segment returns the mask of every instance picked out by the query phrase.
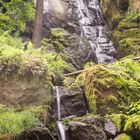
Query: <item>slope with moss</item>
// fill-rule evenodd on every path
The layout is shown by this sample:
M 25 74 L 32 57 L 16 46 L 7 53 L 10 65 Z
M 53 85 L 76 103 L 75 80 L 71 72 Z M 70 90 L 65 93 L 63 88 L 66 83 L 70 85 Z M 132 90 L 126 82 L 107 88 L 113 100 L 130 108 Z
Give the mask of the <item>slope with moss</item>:
M 75 84 L 72 84 L 71 87 L 79 86 L 83 85 L 85 88 L 85 92 L 91 108 L 91 111 L 95 113 L 104 115 L 106 114 L 126 112 L 128 107 L 131 103 L 131 102 L 135 102 L 139 100 L 140 98 L 140 82 L 139 84 L 140 77 L 139 72 L 140 74 L 140 66 L 138 62 L 134 62 L 134 61 L 130 59 L 126 59 L 126 60 L 114 63 L 115 64 L 105 65 L 96 65 L 85 69 L 82 74 L 77 77 Z
M 140 44 L 139 46 L 140 38 L 140 9 L 138 5 L 139 5 L 139 0 L 115 0 L 117 1 L 109 0 L 100 0 L 101 5 L 104 15 L 109 26 L 112 31 L 112 35 L 114 36 L 117 47 L 119 44 L 118 52 L 118 56 L 121 57 L 134 54 L 135 55 L 139 53 L 140 53 Z M 117 38 L 117 43 L 116 41 Z M 108 10 L 109 9 L 111 10 Z

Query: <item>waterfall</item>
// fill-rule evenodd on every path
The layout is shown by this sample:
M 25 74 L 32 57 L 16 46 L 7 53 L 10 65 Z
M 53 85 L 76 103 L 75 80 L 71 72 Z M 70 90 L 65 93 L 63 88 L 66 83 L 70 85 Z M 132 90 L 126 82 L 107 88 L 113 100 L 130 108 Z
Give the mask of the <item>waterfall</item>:
M 59 122 L 61 119 L 61 117 L 60 110 L 61 112 L 60 108 L 61 110 L 60 105 L 61 105 L 60 102 L 60 98 L 59 89 L 56 85 L 55 89 L 56 91 L 57 104 L 57 108 L 58 120 Z
M 108 64 L 106 63 L 111 63 L 115 61 L 114 55 L 116 54 L 115 48 L 113 45 L 112 41 L 108 38 L 106 33 L 107 31 L 105 24 L 104 18 L 103 18 L 101 10 L 99 4 L 97 0 L 77 0 L 77 4 L 78 10 L 79 20 L 81 31 L 81 36 L 85 37 L 90 44 L 92 49 L 94 50 L 96 56 L 97 62 L 97 63 Z
M 61 121 L 57 121 L 57 125 L 59 133 L 58 131 L 58 133 L 59 135 L 58 134 L 59 140 L 66 140 L 65 130 L 63 125 Z
M 48 13 L 49 9 L 49 4 L 48 0 L 44 0 L 44 8 L 43 13 Z
M 55 88 L 57 103 L 57 110 L 58 122 L 57 120 L 58 134 L 59 140 L 66 140 L 65 129 L 61 121 L 61 109 L 60 96 L 61 96 L 60 93 L 59 88 L 57 85 Z

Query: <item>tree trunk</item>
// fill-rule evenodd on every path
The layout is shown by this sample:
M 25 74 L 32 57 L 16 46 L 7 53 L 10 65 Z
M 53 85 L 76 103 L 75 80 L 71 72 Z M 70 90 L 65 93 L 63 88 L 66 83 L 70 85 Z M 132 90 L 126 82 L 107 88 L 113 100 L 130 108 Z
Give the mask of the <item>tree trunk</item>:
M 34 25 L 34 28 L 32 40 L 33 43 L 35 48 L 39 48 L 41 43 L 41 36 L 42 26 L 43 14 L 43 10 L 44 0 L 37 0 L 36 9 L 36 13 Z

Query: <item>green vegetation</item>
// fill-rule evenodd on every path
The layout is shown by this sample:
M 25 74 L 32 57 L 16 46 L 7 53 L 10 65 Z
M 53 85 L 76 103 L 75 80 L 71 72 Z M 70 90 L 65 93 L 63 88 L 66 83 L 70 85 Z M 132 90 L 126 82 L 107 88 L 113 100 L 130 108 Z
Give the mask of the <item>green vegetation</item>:
M 13 137 L 20 134 L 25 131 L 31 129 L 37 125 L 40 121 L 41 114 L 45 112 L 46 108 L 44 108 L 40 106 L 33 107 L 20 111 L 20 112 L 16 110 L 9 108 L 6 107 L 2 105 L 0 105 L 0 138 L 5 137 Z
M 5 31 L 9 30 L 13 32 L 20 31 L 24 31 L 26 28 L 26 23 L 32 20 L 33 20 L 35 14 L 35 10 L 34 6 L 32 2 L 28 2 L 24 0 L 23 1 L 19 0 L 12 0 L 9 2 L 4 3 L 4 2 L 1 1 L 3 0 L 0 0 L 1 4 L 2 3 L 2 7 L 0 7 L 0 33 L 1 31 Z
M 40 48 L 36 49 L 30 41 L 26 42 L 22 41 L 27 39 L 22 36 L 23 40 L 21 38 L 21 33 L 26 32 L 28 24 L 32 25 L 32 21 L 35 14 L 35 8 L 33 3 L 25 0 L 11 0 L 7 2 L 0 1 L 0 68 L 1 78 L 4 82 L 5 77 L 11 78 L 13 83 L 12 75 L 21 79 L 19 80 L 24 80 L 24 78 L 31 79 L 32 82 L 30 87 L 34 89 L 33 84 L 37 79 L 41 80 L 40 85 L 41 87 L 39 92 L 43 92 L 40 90 L 44 85 L 48 86 L 46 89 L 52 86 L 51 76 L 55 79 L 64 77 L 64 73 L 75 71 L 69 59 L 65 54 L 65 49 L 69 45 L 76 47 L 79 45 L 80 40 L 76 34 L 72 34 L 61 28 L 54 28 L 50 29 L 50 36 L 42 39 L 42 43 Z M 73 121 L 80 121 L 86 119 L 95 118 L 103 120 L 109 118 L 115 124 L 119 134 L 123 132 L 124 133 L 118 136 L 118 140 L 139 140 L 140 136 L 140 62 L 129 59 L 125 59 L 109 65 L 94 64 L 93 62 L 89 62 L 84 65 L 84 70 L 79 76 L 69 77 L 65 77 L 63 82 L 64 86 L 71 88 L 84 87 L 86 96 L 89 102 L 91 113 L 82 117 L 78 117 L 64 120 L 65 125 Z M 112 35 L 120 46 L 118 50 L 119 56 L 120 57 L 131 55 L 139 55 L 140 51 L 140 14 L 137 12 L 131 12 L 129 5 L 131 4 L 129 0 L 119 0 L 114 1 L 110 0 L 100 0 L 101 4 L 102 10 L 108 21 L 108 25 L 112 31 Z M 0 139 L 3 138 L 9 137 L 9 139 L 21 134 L 26 131 L 30 131 L 34 127 L 43 120 L 43 122 L 55 135 L 56 123 L 51 120 L 47 125 L 49 113 L 48 115 L 48 107 L 37 106 L 29 107 L 31 106 L 10 108 L 0 105 Z M 45 94 L 47 94 L 47 98 L 50 102 L 48 103 L 46 99 L 45 103 L 50 105 L 51 99 L 48 92 L 51 92 L 45 90 Z M 90 45 L 86 40 L 81 38 L 83 42 L 85 42 L 88 47 Z M 41 82 L 45 82 L 42 86 Z M 129 134 L 132 138 L 128 136 Z
M 38 76 L 44 78 L 47 76 L 48 76 L 48 71 L 52 73 L 63 73 L 66 69 L 70 69 L 70 67 L 66 61 L 64 60 L 66 60 L 63 55 L 63 54 L 60 53 L 58 56 L 56 52 L 48 52 L 46 48 L 44 47 L 42 47 L 38 49 L 35 49 L 30 41 L 27 45 L 27 49 L 25 51 L 24 45 L 20 39 L 16 37 L 13 37 L 8 34 L 8 32 L 6 32 L 0 36 L 0 41 L 1 39 L 0 46 L 0 64 L 1 68 L 0 70 L 3 74 L 3 71 L 6 75 L 13 74 L 13 72 L 19 75 L 29 75 Z
M 124 131 L 125 131 L 131 135 L 132 135 L 132 137 L 136 140 L 138 140 L 140 136 L 140 115 L 131 115 L 133 116 L 129 116 L 127 121 L 126 122 L 124 129 Z
M 125 112 L 130 104 L 133 102 L 138 101 L 140 98 L 140 82 L 139 84 L 140 77 L 139 72 L 140 74 L 140 67 L 139 63 L 133 61 L 128 59 L 121 62 L 116 62 L 115 64 L 106 66 L 102 65 L 96 65 L 92 67 L 88 68 L 86 68 L 83 72 L 76 80 L 75 84 L 71 85 L 74 86 L 79 86 L 82 84 L 84 85 L 86 94 L 90 104 L 91 109 L 94 113 L 105 114 L 103 113 Z
M 124 125 L 125 127 L 126 119 L 129 117 L 127 115 L 121 114 L 112 114 L 108 116 L 106 117 L 112 120 L 111 121 L 116 125 L 116 127 L 118 132 L 120 132 L 124 130 Z
M 126 134 L 124 133 L 120 135 L 117 137 L 117 140 L 132 140 L 132 138 Z

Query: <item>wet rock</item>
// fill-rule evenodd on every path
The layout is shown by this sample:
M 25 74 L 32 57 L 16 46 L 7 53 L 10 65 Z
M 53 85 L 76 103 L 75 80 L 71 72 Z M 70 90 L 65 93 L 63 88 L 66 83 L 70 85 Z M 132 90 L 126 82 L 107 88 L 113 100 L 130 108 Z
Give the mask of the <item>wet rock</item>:
M 80 37 L 76 34 L 73 34 L 61 28 L 52 28 L 51 31 L 51 36 L 52 40 L 54 40 L 58 41 L 63 45 L 63 49 L 62 51 L 66 57 L 67 58 L 67 62 L 70 64 L 71 64 L 72 67 L 77 70 L 78 69 L 82 69 L 85 63 L 90 61 L 94 61 L 95 59 L 94 51 L 93 51 L 88 42 L 84 38 Z
M 103 121 L 101 119 L 97 118 L 86 117 L 75 121 L 71 121 L 68 125 L 67 128 L 68 126 L 67 134 L 68 140 L 107 140 L 107 137 L 103 129 Z
M 88 1 L 80 0 L 82 1 L 74 0 L 54 0 L 54 1 L 48 0 L 47 5 L 45 9 L 49 9 L 44 12 L 43 31 L 43 36 L 49 36 L 50 34 L 50 29 L 53 28 L 63 28 L 70 32 L 71 33 L 75 33 L 78 35 L 79 41 L 78 45 L 69 44 L 67 49 L 65 51 L 66 54 L 69 55 L 71 63 L 78 69 L 82 68 L 81 64 L 85 64 L 88 61 L 93 61 L 97 63 L 107 63 L 114 62 L 116 56 L 116 52 L 113 45 L 111 40 L 108 38 L 107 34 L 107 30 L 105 25 L 105 21 L 103 16 L 99 5 L 97 1 L 93 1 L 86 0 Z M 106 51 L 102 52 L 102 44 L 105 44 Z M 57 3 L 57 6 L 54 6 L 55 1 Z M 57 8 L 60 7 L 61 11 Z
M 48 130 L 49 129 L 45 127 L 44 124 L 41 123 L 39 124 L 34 128 L 29 131 L 25 132 L 19 136 L 14 139 L 17 140 L 20 138 L 20 140 L 26 140 L 24 139 L 29 140 L 54 140 L 54 138 L 53 134 L 50 134 L 52 133 Z
M 75 68 L 80 69 L 83 67 L 86 62 L 90 61 L 94 61 L 95 59 L 95 55 L 92 49 L 88 43 L 87 40 L 83 39 L 85 38 L 80 38 L 75 34 L 70 34 L 64 39 L 66 39 L 68 44 L 67 43 L 67 47 L 65 47 L 64 52 L 65 53 L 67 57 L 70 62 Z
M 82 92 L 83 91 L 79 89 L 77 90 L 72 90 L 62 87 L 58 87 L 60 99 L 60 111 L 61 119 L 72 116 L 82 116 L 86 114 L 86 107 L 84 97 Z M 54 118 L 58 119 L 57 118 L 57 109 L 58 105 L 57 104 L 57 100 L 56 100 L 54 108 Z
M 117 129 L 115 125 L 112 121 L 108 119 L 109 120 L 106 120 L 104 125 L 104 129 L 106 133 L 108 138 L 110 138 L 114 137 L 117 133 Z
M 53 0 L 49 0 L 45 2 L 43 23 L 43 30 L 42 35 L 44 36 L 48 36 L 50 33 L 50 29 L 53 28 L 57 28 L 57 27 L 66 29 L 67 30 L 72 33 L 76 33 L 80 34 L 80 29 L 78 20 L 78 16 L 76 10 L 77 8 L 75 0 L 68 1 L 66 0 L 57 0 L 51 1 Z M 56 4 L 57 1 L 57 6 L 54 6 L 54 2 Z M 58 7 L 62 7 L 60 8 L 58 10 Z

